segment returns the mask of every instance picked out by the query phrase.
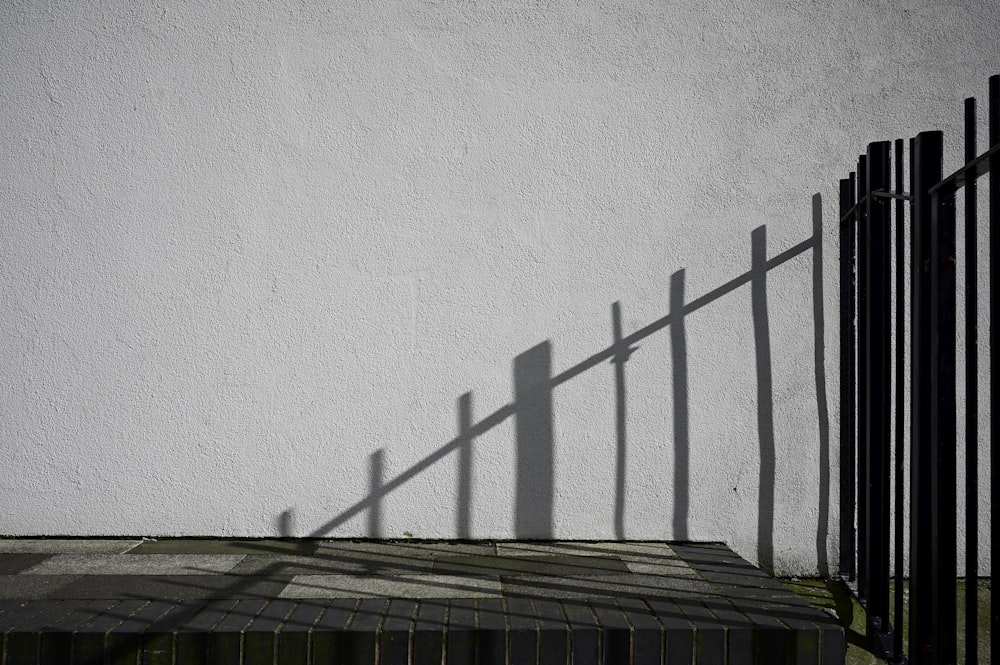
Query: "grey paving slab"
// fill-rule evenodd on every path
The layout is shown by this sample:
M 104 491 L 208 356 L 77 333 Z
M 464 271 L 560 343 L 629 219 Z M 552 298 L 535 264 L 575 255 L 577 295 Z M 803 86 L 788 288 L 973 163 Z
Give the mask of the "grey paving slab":
M 595 577 L 553 577 L 533 576 L 501 577 L 502 586 L 504 595 L 510 597 L 557 598 L 661 597 L 693 597 L 713 593 L 713 586 L 709 583 L 701 580 L 643 575 L 626 574 Z
M 291 576 L 303 574 L 363 574 L 377 571 L 382 567 L 367 563 L 355 557 L 347 558 L 319 554 L 312 556 L 282 555 L 249 555 L 228 571 L 229 575 L 286 575 Z M 429 569 L 430 565 L 424 567 Z
M 636 560 L 634 559 L 624 562 L 630 572 L 643 575 L 657 575 L 690 579 L 704 579 L 701 574 L 681 559 L 668 559 L 657 561 L 652 561 Z
M 43 561 L 51 555 L 47 554 L 29 553 L 0 553 L 0 575 L 10 575 L 19 573 Z
M 218 574 L 227 572 L 243 559 L 245 555 L 199 555 L 153 554 L 140 556 L 131 554 L 108 555 L 100 554 L 61 554 L 51 556 L 21 573 L 25 575 L 195 575 Z
M 245 576 L 201 575 L 151 576 L 139 575 L 89 575 L 82 576 L 50 593 L 48 597 L 54 598 L 119 599 L 163 599 L 175 601 L 193 599 L 232 598 L 277 598 L 289 580 L 283 579 Z M 46 576 L 20 576 L 44 580 Z
M 77 575 L 32 576 L 17 574 L 19 575 L 0 575 L 0 599 L 42 599 L 47 598 L 74 581 L 81 578 Z
M 618 556 L 624 560 L 637 559 L 651 561 L 678 557 L 672 547 L 666 543 L 629 542 L 615 541 L 547 541 L 541 542 L 519 541 L 497 542 L 496 547 L 498 555 L 513 556 L 525 554 L 557 554 L 581 556 Z
M 502 594 L 499 578 L 471 576 L 422 574 L 407 574 L 388 576 L 330 575 L 296 575 L 280 594 L 281 598 L 399 598 L 403 599 L 440 598 L 473 598 L 498 597 Z
M 433 557 L 439 550 L 427 547 L 419 547 L 396 543 L 348 542 L 337 541 L 333 544 L 324 543 L 319 546 L 316 553 L 317 557 L 346 566 L 356 565 L 371 573 L 384 573 L 388 574 L 430 572 L 433 566 Z
M 433 572 L 445 574 L 494 575 L 522 575 L 569 576 L 603 575 L 630 572 L 623 561 L 617 557 L 606 556 L 542 555 L 534 554 L 519 556 L 459 556 L 437 557 L 434 560 Z
M 332 540 L 318 542 L 318 551 L 322 553 L 328 551 L 357 552 L 415 558 L 425 558 L 437 554 L 460 555 L 487 555 L 497 553 L 494 543 L 478 542 L 444 541 L 400 541 L 396 540 L 382 541 Z
M 319 541 L 315 540 L 242 540 L 220 539 L 183 539 L 145 540 L 129 552 L 133 554 L 207 554 L 230 555 L 249 555 L 258 554 L 311 555 L 316 551 Z
M 80 554 L 114 554 L 125 553 L 138 545 L 142 541 L 135 539 L 126 540 L 116 539 L 64 539 L 52 538 L 40 539 L 18 538 L 0 538 L 0 553 L 28 553 L 51 554 L 73 553 Z

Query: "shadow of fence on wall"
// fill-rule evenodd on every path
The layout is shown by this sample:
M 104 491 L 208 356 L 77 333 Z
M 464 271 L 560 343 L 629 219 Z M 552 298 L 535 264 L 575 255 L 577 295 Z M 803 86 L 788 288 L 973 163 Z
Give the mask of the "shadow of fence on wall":
M 473 448 L 477 438 L 510 418 L 514 418 L 516 457 L 516 481 L 514 505 L 514 535 L 520 539 L 552 539 L 555 534 L 553 521 L 555 484 L 553 389 L 606 362 L 614 365 L 615 434 L 616 438 L 614 532 L 617 538 L 625 539 L 626 462 L 628 458 L 626 365 L 641 340 L 669 327 L 672 368 L 671 382 L 674 408 L 672 535 L 676 540 L 688 539 L 690 461 L 688 355 L 685 318 L 743 286 L 749 284 L 755 355 L 759 455 L 757 559 L 764 570 L 774 570 L 775 452 L 772 369 L 767 274 L 795 257 L 811 251 L 815 374 L 819 444 L 819 503 L 815 542 L 819 571 L 828 575 L 827 540 L 829 532 L 830 448 L 824 355 L 822 206 L 819 193 L 813 196 L 813 237 L 767 259 L 766 226 L 757 227 L 751 234 L 751 269 L 698 298 L 686 300 L 684 269 L 670 276 L 669 313 L 628 335 L 623 334 L 620 303 L 612 304 L 612 344 L 560 373 L 552 375 L 552 343 L 546 340 L 518 355 L 513 362 L 513 401 L 474 422 L 472 393 L 462 394 L 457 401 L 457 436 L 391 479 L 384 478 L 384 449 L 369 456 L 369 494 L 313 531 L 310 537 L 322 537 L 359 515 L 366 512 L 368 538 L 382 538 L 381 502 L 389 494 L 453 453 L 458 456 L 455 532 L 459 538 L 471 538 Z

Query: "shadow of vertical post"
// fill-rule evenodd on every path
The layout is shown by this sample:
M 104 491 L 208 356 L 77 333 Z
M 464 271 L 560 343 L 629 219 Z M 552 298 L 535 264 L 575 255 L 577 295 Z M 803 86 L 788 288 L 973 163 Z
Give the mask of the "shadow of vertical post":
M 674 436 L 673 539 L 686 540 L 689 514 L 689 431 L 688 378 L 686 332 L 684 319 L 685 301 L 685 272 L 683 269 L 672 273 L 670 283 L 670 326 Z
M 626 391 L 624 366 L 631 353 L 629 347 L 622 342 L 623 336 L 620 302 L 615 302 L 612 306 L 612 319 L 614 356 L 611 361 L 614 366 L 616 398 L 616 481 L 614 525 L 616 538 L 624 541 L 625 535 L 624 520 L 625 508 L 627 448 L 626 429 Z
M 278 527 L 280 538 L 291 538 L 294 534 L 294 509 L 285 509 L 280 515 L 278 522 Z
M 471 528 L 472 450 L 472 394 L 468 392 L 460 396 L 458 403 L 458 462 L 457 485 L 456 532 L 459 538 L 466 539 L 471 538 Z
M 829 569 L 827 543 L 829 528 L 830 474 L 830 454 L 829 421 L 824 354 L 825 348 L 825 324 L 823 298 L 823 243 L 822 202 L 821 195 L 817 193 L 812 198 L 813 228 L 813 294 L 815 383 L 819 434 L 819 486 L 817 531 L 816 535 L 817 565 L 821 575 L 829 576 Z
M 546 341 L 517 356 L 514 361 L 513 376 L 515 399 L 516 464 L 515 537 L 520 538 L 552 539 L 553 534 L 554 443 L 553 438 L 552 383 L 551 343 Z
M 369 495 L 371 500 L 368 510 L 367 536 L 371 538 L 382 538 L 382 520 L 381 509 L 384 473 L 384 450 L 380 449 L 370 455 L 369 466 Z
M 774 513 L 775 451 L 773 413 L 773 386 L 767 301 L 767 266 L 766 227 L 762 226 L 752 231 L 751 293 L 757 382 L 757 396 L 758 430 L 760 454 L 758 513 L 758 563 L 767 572 L 773 572 L 773 535 Z

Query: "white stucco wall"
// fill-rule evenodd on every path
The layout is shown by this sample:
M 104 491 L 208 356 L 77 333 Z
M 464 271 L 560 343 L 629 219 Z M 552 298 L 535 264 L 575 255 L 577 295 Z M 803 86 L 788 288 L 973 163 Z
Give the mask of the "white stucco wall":
M 0 431 L 0 533 L 18 535 L 154 535 L 614 538 L 724 540 L 742 555 L 788 573 L 823 573 L 836 560 L 838 441 L 836 234 L 837 187 L 867 143 L 941 128 L 956 166 L 963 97 L 985 97 L 987 76 L 1000 70 L 995 2 L 581 2 L 81 2 L 0 4 Z M 624 400 L 608 356 L 586 363 L 613 343 L 612 303 L 620 302 L 625 337 L 668 316 L 674 304 L 696 302 L 640 341 L 624 366 Z M 772 264 L 763 282 L 750 280 L 754 248 Z M 813 243 L 815 193 L 820 195 L 825 237 Z M 469 392 L 468 436 L 460 438 L 461 396 Z

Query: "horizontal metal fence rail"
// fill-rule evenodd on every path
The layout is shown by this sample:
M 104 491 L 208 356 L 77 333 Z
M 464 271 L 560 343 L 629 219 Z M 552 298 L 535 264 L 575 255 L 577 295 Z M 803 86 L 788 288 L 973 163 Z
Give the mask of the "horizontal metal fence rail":
M 975 98 L 965 100 L 964 166 L 943 177 L 943 133 L 923 132 L 908 141 L 872 142 L 849 177 L 840 181 L 841 489 L 841 574 L 850 582 L 866 610 L 868 643 L 893 663 L 950 664 L 957 662 L 957 484 L 960 479 L 957 463 L 957 270 L 964 269 L 965 375 L 962 397 L 966 405 L 964 482 L 965 486 L 965 664 L 978 663 L 978 531 L 981 512 L 978 505 L 979 407 L 977 179 L 989 173 L 988 221 L 1000 220 L 1000 75 L 989 78 L 988 150 L 977 155 Z M 903 643 L 905 503 L 909 496 L 909 556 L 908 645 Z M 992 519 L 997 507 L 997 447 L 990 446 L 991 495 L 989 508 L 991 551 L 997 547 L 997 532 Z M 956 244 L 956 197 L 964 189 L 965 242 L 960 256 Z M 990 362 L 990 426 L 994 431 L 996 371 Z M 995 653 L 998 610 L 991 602 L 990 630 L 991 652 Z M 990 354 L 996 340 L 995 307 L 990 297 Z M 990 256 L 1000 256 L 1000 233 L 990 233 Z M 909 192 L 903 190 L 904 152 L 908 153 Z M 989 284 L 992 295 L 1000 271 L 990 263 Z M 909 405 L 909 447 L 904 440 L 906 401 Z M 904 349 L 909 346 L 909 386 L 905 381 Z M 907 303 L 910 309 L 908 346 L 905 313 Z M 906 269 L 910 276 L 909 294 L 904 289 Z M 909 227 L 903 220 L 909 206 Z

